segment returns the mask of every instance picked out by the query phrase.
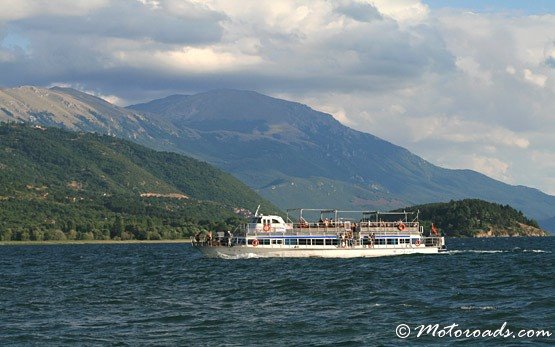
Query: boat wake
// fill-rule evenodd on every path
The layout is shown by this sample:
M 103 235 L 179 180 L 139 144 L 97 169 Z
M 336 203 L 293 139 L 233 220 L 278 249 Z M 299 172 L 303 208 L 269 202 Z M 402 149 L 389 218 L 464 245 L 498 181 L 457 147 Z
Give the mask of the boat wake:
M 465 310 L 496 310 L 497 308 L 493 306 L 461 306 L 460 309 Z
M 529 249 L 521 249 L 517 247 L 511 250 L 450 250 L 444 253 L 450 254 L 471 253 L 487 253 L 485 254 L 492 253 L 553 253 L 550 251 L 535 249 L 527 250 Z
M 218 256 L 223 259 L 228 259 L 232 260 L 237 259 L 249 259 L 260 258 L 260 256 L 254 253 L 246 253 L 242 254 L 230 255 L 219 253 L 218 252 Z

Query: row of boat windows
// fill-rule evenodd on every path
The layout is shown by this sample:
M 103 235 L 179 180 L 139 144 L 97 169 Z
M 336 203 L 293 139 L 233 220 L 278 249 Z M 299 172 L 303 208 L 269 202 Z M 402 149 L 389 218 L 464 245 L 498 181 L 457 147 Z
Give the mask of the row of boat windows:
M 288 238 L 286 239 L 259 239 L 258 242 L 259 245 L 324 245 L 334 245 L 336 246 L 340 244 L 341 240 L 337 239 L 300 239 Z M 418 239 L 403 238 L 388 238 L 386 239 L 380 238 L 374 240 L 374 245 L 386 245 L 411 244 L 416 244 Z M 371 239 L 365 238 L 361 240 L 361 245 L 367 245 L 371 244 Z M 245 239 L 239 240 L 239 244 L 244 244 Z M 250 246 L 253 242 L 252 238 L 251 240 L 247 240 Z

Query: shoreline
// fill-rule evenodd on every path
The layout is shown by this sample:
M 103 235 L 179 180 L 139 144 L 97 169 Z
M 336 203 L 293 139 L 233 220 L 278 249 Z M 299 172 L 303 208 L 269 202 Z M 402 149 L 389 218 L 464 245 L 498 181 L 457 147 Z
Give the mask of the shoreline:
M 163 244 L 186 243 L 191 243 L 190 239 L 177 239 L 175 240 L 58 240 L 36 241 L 0 241 L 0 246 L 6 246 L 19 245 L 23 246 L 44 245 L 68 245 L 91 244 Z

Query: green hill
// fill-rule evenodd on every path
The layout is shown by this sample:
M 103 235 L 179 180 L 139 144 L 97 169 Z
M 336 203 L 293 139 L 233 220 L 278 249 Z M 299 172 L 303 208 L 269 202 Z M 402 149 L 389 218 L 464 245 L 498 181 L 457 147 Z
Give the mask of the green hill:
M 261 204 L 264 212 L 278 211 L 274 206 L 260 197 L 237 179 L 203 162 L 173 153 L 158 152 L 127 141 L 95 134 L 70 132 L 56 128 L 38 128 L 21 125 L 9 124 L 0 126 L 0 237 L 4 240 L 12 239 L 115 238 L 178 238 L 187 236 L 202 229 L 224 229 L 238 223 L 240 214 Z
M 507 205 L 492 203 L 476 199 L 464 199 L 466 200 L 452 201 L 445 203 L 435 203 L 415 206 L 405 209 L 413 211 L 420 210 L 420 219 L 426 231 L 430 230 L 432 222 L 445 236 L 460 236 L 481 237 L 504 236 L 549 236 L 546 232 L 541 229 L 536 221 L 528 218 L 521 212 Z

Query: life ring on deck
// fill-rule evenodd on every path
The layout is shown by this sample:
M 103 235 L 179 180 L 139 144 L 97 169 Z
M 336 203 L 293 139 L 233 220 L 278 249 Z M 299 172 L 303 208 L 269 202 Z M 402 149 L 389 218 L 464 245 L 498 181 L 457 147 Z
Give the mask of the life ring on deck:
M 263 230 L 266 232 L 270 231 L 270 226 L 269 224 L 266 224 L 263 226 Z
M 255 247 L 259 245 L 259 241 L 256 239 L 255 238 L 252 242 L 252 246 Z
M 400 222 L 397 227 L 399 231 L 404 231 L 406 227 L 406 225 L 402 222 Z
M 418 239 L 415 241 L 415 245 L 418 247 L 419 247 L 421 243 L 420 239 Z

